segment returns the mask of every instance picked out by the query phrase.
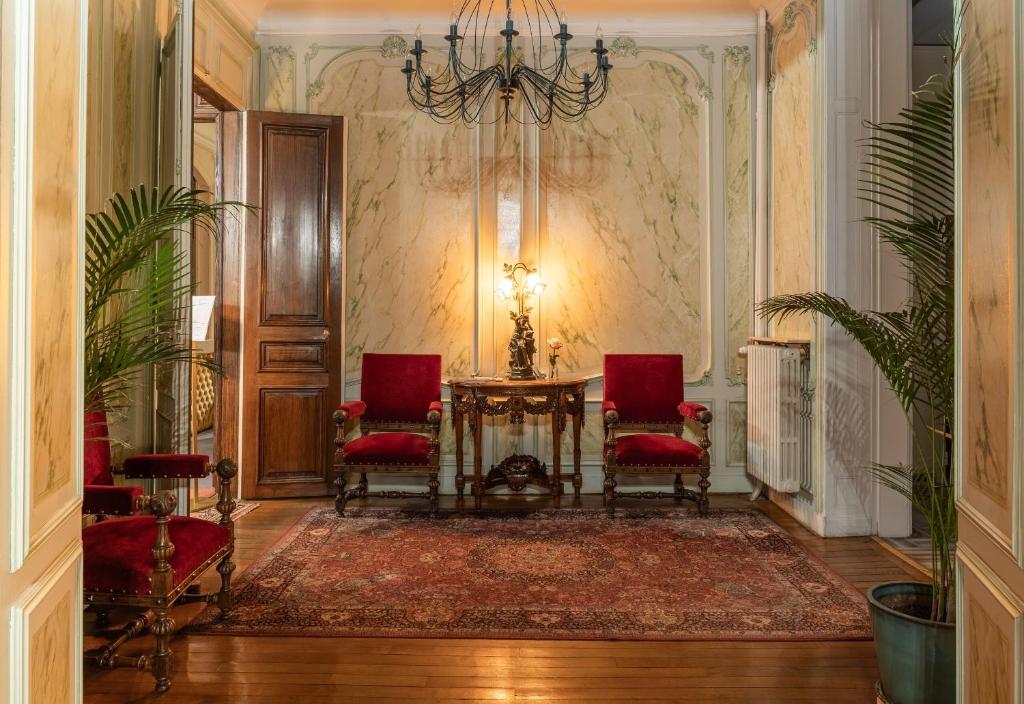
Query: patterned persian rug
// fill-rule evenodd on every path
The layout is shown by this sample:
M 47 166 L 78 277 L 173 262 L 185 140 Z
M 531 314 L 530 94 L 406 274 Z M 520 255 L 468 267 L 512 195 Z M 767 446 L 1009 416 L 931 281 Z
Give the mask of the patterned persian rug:
M 443 514 L 438 518 L 398 511 L 354 511 L 340 519 L 332 509 L 316 508 L 306 515 L 240 577 L 232 617 L 220 622 L 217 608 L 207 609 L 189 629 L 192 633 L 291 636 L 672 640 L 808 640 L 867 639 L 872 635 L 863 594 L 801 547 L 765 515 L 752 510 L 720 510 L 703 520 L 686 509 L 621 511 L 611 520 L 602 511 L 567 510 L 522 514 Z
M 258 502 L 248 502 L 243 500 L 239 500 L 238 505 L 231 515 L 232 520 L 236 521 L 240 518 L 258 509 L 262 505 Z M 199 510 L 189 514 L 193 517 L 213 522 L 220 522 L 221 515 L 214 506 L 208 508 Z

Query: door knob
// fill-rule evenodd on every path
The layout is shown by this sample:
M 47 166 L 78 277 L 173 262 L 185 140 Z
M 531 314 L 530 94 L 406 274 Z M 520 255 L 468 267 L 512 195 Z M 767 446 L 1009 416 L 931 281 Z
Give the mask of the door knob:
M 331 334 L 331 332 L 329 328 L 325 328 L 321 333 L 321 339 L 326 340 L 330 338 Z

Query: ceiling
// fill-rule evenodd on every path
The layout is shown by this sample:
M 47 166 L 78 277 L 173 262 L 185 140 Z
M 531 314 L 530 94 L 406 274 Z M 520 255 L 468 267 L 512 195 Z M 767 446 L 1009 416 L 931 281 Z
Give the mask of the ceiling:
M 635 0 L 626 4 L 620 0 L 559 0 L 555 5 L 569 13 L 584 12 L 588 15 L 603 13 L 618 15 L 641 13 L 648 14 L 685 14 L 694 13 L 717 14 L 739 11 L 752 11 L 752 0 Z M 266 12 L 324 13 L 329 12 L 343 14 L 381 13 L 381 0 L 236 0 L 241 3 L 255 6 Z M 417 11 L 426 14 L 449 14 L 454 4 L 449 0 L 388 0 L 384 4 L 390 12 Z M 515 0 L 514 8 L 521 0 Z M 504 2 L 498 1 L 499 8 Z
M 225 0 L 258 29 L 265 29 L 284 20 L 294 25 L 348 17 L 399 17 L 404 16 L 447 17 L 453 8 L 462 4 L 460 0 Z M 690 17 L 717 18 L 741 15 L 750 17 L 756 8 L 764 4 L 762 0 L 629 0 L 555 0 L 555 5 L 566 13 L 571 27 L 574 17 L 591 19 L 599 18 L 611 20 L 644 17 Z M 504 4 L 502 0 L 494 0 L 498 9 Z M 512 0 L 514 6 L 524 0 Z

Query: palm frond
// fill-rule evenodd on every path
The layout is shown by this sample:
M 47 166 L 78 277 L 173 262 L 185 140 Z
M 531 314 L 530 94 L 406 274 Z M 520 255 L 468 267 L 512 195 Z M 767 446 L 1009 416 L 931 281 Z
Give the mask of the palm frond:
M 155 364 L 193 360 L 190 347 L 178 336 L 190 304 L 187 253 L 180 250 L 170 236 L 177 232 L 190 233 L 194 225 L 214 234 L 228 209 L 249 207 L 237 202 L 206 203 L 202 198 L 205 192 L 180 188 L 157 189 L 141 186 L 111 197 L 105 210 L 87 215 L 85 246 L 85 403 L 88 410 L 116 410 L 126 405 L 130 390 L 142 371 Z

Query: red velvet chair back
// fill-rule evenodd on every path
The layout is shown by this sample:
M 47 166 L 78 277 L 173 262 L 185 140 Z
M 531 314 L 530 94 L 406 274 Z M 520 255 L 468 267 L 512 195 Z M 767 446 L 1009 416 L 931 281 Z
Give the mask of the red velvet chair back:
M 621 423 L 682 423 L 677 406 L 684 400 L 683 357 L 677 354 L 608 354 L 604 360 L 604 399 L 615 403 Z
M 105 413 L 86 413 L 84 421 L 84 485 L 113 485 L 113 477 L 111 471 L 111 455 L 108 434 L 107 418 Z
M 441 391 L 441 356 L 428 354 L 387 354 L 365 353 L 362 359 L 361 398 L 367 405 L 363 420 L 371 421 L 424 423 L 431 402 L 440 401 Z

